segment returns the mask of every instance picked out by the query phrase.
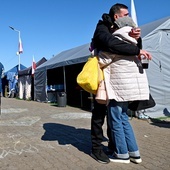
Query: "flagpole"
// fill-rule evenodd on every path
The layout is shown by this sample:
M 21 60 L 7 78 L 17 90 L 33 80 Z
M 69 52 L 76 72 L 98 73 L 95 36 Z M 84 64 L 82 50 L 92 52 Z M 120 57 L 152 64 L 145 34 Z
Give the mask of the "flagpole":
M 23 45 L 19 43 L 21 43 L 20 31 L 10 26 L 8 27 L 17 32 L 18 32 L 19 46 L 19 49 L 20 47 L 20 45 Z M 18 70 L 20 70 L 20 53 L 21 53 L 20 49 L 17 51 L 18 59 Z M 22 48 L 22 50 L 23 50 L 23 49 Z
M 20 52 L 18 52 L 18 65 L 19 63 L 18 67 L 19 65 L 18 70 L 20 70 Z M 21 38 L 20 35 L 20 31 L 18 31 L 19 39 L 19 43 Z
M 131 0 L 131 16 L 136 25 L 137 28 L 138 26 L 137 17 L 135 7 L 134 0 Z

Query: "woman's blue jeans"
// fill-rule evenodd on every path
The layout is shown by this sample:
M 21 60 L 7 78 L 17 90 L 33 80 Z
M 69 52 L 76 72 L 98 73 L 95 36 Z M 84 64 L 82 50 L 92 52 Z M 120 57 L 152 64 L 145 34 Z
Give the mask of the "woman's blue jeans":
M 113 141 L 113 145 L 115 145 L 115 153 L 118 158 L 129 158 L 129 156 L 136 157 L 140 156 L 140 155 L 135 137 L 133 130 L 129 122 L 129 119 L 127 114 L 128 106 L 128 102 L 118 102 L 114 100 L 110 100 L 108 107 L 108 118 L 109 124 L 112 134 Z

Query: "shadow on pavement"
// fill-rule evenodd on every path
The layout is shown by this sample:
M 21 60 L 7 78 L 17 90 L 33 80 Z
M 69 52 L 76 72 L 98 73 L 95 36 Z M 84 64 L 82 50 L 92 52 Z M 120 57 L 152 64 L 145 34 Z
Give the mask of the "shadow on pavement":
M 170 121 L 162 120 L 151 118 L 150 119 L 150 124 L 156 126 L 164 128 L 170 128 Z
M 41 138 L 42 140 L 47 141 L 58 141 L 59 144 L 64 145 L 70 144 L 72 145 L 81 151 L 87 154 L 91 153 L 90 152 L 91 146 L 90 130 L 81 128 L 76 129 L 75 127 L 67 125 L 54 123 L 45 123 L 43 126 L 43 127 L 45 131 L 44 135 Z

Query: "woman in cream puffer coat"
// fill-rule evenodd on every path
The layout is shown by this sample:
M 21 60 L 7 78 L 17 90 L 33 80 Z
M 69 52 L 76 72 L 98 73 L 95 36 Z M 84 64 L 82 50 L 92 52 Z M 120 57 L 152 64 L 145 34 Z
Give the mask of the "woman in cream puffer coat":
M 149 98 L 149 89 L 147 77 L 145 71 L 142 67 L 141 61 L 140 61 L 138 57 L 134 55 L 130 56 L 113 54 L 114 53 L 100 51 L 98 55 L 99 57 L 99 63 L 102 69 L 103 65 L 105 68 L 103 69 L 104 73 L 106 89 L 108 98 L 108 100 L 113 99 L 114 99 L 119 102 L 120 101 L 125 101 L 144 100 L 148 100 Z M 123 41 L 129 42 L 130 43 L 137 44 L 137 41 L 133 38 L 128 35 L 132 28 L 131 26 L 125 26 L 113 32 L 113 35 L 118 37 Z M 122 18 L 119 19 L 122 20 Z M 108 65 L 107 67 L 105 66 Z

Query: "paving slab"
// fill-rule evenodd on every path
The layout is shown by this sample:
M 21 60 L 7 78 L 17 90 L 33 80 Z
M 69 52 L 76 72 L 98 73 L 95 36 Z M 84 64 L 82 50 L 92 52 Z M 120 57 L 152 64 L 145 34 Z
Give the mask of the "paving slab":
M 145 121 L 134 118 L 130 121 L 134 129 L 143 161 L 141 164 L 133 164 L 135 163 L 125 164 L 115 163 L 103 164 L 99 163 L 90 157 L 91 142 L 90 137 L 90 130 L 91 112 L 83 110 L 82 109 L 68 106 L 64 107 L 58 107 L 49 103 L 43 103 L 32 101 L 26 101 L 13 98 L 6 98 L 2 97 L 1 101 L 0 132 L 0 170 L 76 170 L 101 170 L 105 169 L 110 170 L 154 170 L 166 170 L 170 169 L 170 122 L 163 122 Z M 105 137 L 103 143 L 105 149 L 107 145 L 106 122 L 103 127 Z

